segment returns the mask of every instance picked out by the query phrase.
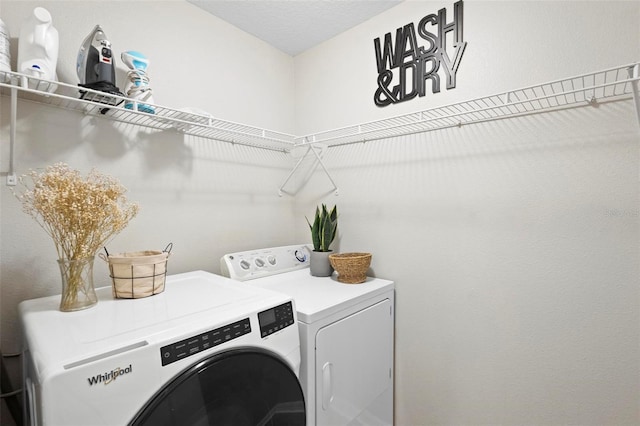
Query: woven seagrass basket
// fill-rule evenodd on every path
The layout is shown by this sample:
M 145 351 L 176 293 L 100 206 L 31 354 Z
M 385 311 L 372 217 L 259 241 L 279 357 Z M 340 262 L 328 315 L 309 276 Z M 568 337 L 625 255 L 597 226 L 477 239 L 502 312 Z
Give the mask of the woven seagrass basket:
M 366 274 L 371 262 L 372 257 L 371 253 L 362 253 L 354 252 L 352 253 L 342 253 L 329 255 L 329 259 L 331 264 L 338 274 L 337 278 L 339 282 L 351 284 L 357 284 L 365 282 L 367 277 Z
M 163 251 L 152 250 L 106 255 L 100 253 L 100 257 L 108 263 L 109 270 L 112 281 L 112 293 L 115 298 L 142 298 L 158 294 L 164 291 L 167 268 L 167 263 L 170 252 L 170 245 Z

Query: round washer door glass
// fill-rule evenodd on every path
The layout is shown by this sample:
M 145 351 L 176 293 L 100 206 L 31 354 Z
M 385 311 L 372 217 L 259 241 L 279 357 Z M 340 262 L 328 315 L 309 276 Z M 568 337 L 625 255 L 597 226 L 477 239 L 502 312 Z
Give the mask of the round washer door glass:
M 214 425 L 251 426 L 261 425 L 270 426 L 284 426 L 305 425 L 306 421 L 304 398 L 298 379 L 294 373 L 283 361 L 266 352 L 254 350 L 235 350 L 211 356 L 197 363 L 182 373 L 157 393 L 132 421 L 130 425 L 158 426 L 163 425 L 195 426 Z

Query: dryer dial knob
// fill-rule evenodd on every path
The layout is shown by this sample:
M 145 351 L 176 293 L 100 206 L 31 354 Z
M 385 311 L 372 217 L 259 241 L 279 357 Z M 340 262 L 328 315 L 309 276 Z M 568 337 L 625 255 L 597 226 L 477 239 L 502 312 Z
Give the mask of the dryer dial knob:
M 240 263 L 240 267 L 245 270 L 249 270 L 250 266 L 250 263 L 246 260 L 242 260 Z
M 274 255 L 270 255 L 267 257 L 267 261 L 272 265 L 276 265 L 277 261 L 275 256 Z
M 261 258 L 256 258 L 254 262 L 259 267 L 264 267 L 265 265 L 265 261 Z
M 298 261 L 301 262 L 305 262 L 306 260 L 306 255 L 304 251 L 300 250 L 296 250 L 295 252 L 295 256 Z

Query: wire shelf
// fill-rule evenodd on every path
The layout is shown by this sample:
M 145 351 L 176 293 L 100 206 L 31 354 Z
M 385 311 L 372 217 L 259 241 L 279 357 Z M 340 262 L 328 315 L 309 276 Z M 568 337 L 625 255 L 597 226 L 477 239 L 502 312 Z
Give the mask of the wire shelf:
M 205 112 L 174 109 L 147 103 L 139 105 L 136 101 L 120 95 L 91 90 L 68 84 L 40 79 L 22 74 L 10 72 L 0 72 L 0 95 L 11 95 L 11 134 L 9 170 L 7 174 L 7 185 L 16 185 L 14 151 L 17 102 L 19 98 L 138 126 L 162 130 L 171 130 L 208 139 L 288 153 L 295 148 L 316 144 L 328 147 L 357 143 L 432 131 L 446 128 L 568 108 L 596 105 L 600 102 L 633 99 L 637 116 L 640 124 L 640 97 L 638 93 L 640 66 L 640 62 L 527 87 L 507 92 L 366 123 L 349 126 L 299 137 L 215 118 Z M 316 150 L 311 150 L 334 186 L 337 194 L 337 188 Z M 281 193 L 291 177 L 302 165 L 298 162 L 281 188 Z
M 112 120 L 159 130 L 174 130 L 186 134 L 226 142 L 284 152 L 288 152 L 294 144 L 294 136 L 243 124 L 217 119 L 204 112 L 174 109 L 146 102 L 140 104 L 145 106 L 141 109 L 136 101 L 121 95 L 102 92 L 58 82 L 44 80 L 18 73 L 8 72 L 0 72 L 0 89 L 3 95 L 9 94 L 12 89 L 17 89 L 19 98 L 69 110 L 77 111 L 89 115 L 99 116 Z M 152 109 L 154 113 L 145 112 Z
M 519 89 L 497 95 L 493 95 L 380 120 L 307 135 L 296 138 L 296 146 L 319 143 L 335 146 L 363 142 L 424 132 L 505 118 L 580 106 L 594 105 L 603 100 L 618 100 L 634 98 L 637 104 L 638 70 L 640 63 L 636 63 Z

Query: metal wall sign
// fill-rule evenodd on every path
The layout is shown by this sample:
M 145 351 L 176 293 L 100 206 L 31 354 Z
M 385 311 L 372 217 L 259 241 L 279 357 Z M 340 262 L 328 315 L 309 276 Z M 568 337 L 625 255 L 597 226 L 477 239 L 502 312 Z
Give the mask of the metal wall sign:
M 423 17 L 416 26 L 412 22 L 396 30 L 394 39 L 392 32 L 386 33 L 382 42 L 380 37 L 374 39 L 374 44 L 378 74 L 374 101 L 377 106 L 381 107 L 410 100 L 417 96 L 424 97 L 429 87 L 432 93 L 439 93 L 443 78 L 447 89 L 456 88 L 456 75 L 467 43 L 463 39 L 463 0 L 454 3 L 453 21 L 448 22 L 446 8 L 440 9 L 437 14 L 430 14 Z

